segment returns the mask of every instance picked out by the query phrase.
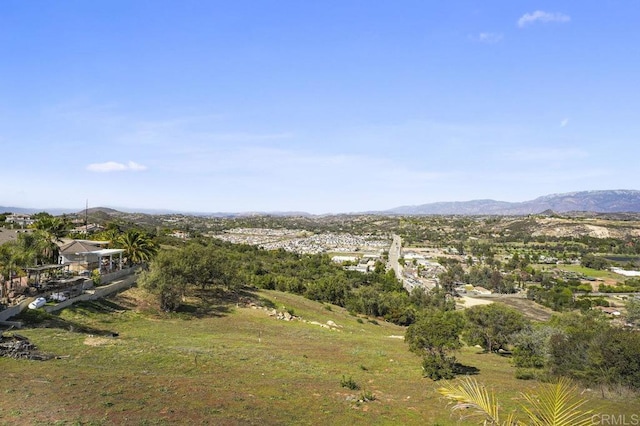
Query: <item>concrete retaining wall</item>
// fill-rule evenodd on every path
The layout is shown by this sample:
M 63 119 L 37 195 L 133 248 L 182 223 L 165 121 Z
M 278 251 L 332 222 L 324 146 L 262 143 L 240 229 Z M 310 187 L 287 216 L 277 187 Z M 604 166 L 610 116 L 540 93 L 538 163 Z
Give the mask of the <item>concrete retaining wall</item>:
M 77 302 L 83 301 L 94 300 L 105 297 L 109 295 L 130 287 L 134 285 L 137 279 L 137 275 L 129 275 L 127 278 L 114 282 L 111 284 L 99 287 L 92 290 L 88 290 L 83 294 L 77 297 L 59 303 L 53 306 L 44 306 L 44 309 L 48 312 L 55 312 L 65 308 Z
M 95 288 L 91 290 L 87 290 L 82 294 L 78 296 L 59 303 L 55 305 L 45 305 L 43 308 L 48 312 L 54 312 L 65 308 L 77 302 L 99 299 L 132 286 L 136 283 L 137 277 L 135 268 L 119 271 L 124 273 L 120 276 L 128 275 L 125 278 L 114 282 L 110 284 Z M 27 308 L 29 303 L 37 298 L 35 297 L 25 299 L 19 304 L 0 312 L 0 321 L 5 321 L 12 317 L 17 315 Z
M 135 273 L 140 267 L 132 267 L 106 274 L 101 275 L 101 285 L 104 285 Z
M 35 300 L 35 298 L 27 298 L 21 302 L 17 305 L 11 307 L 0 312 L 0 321 L 5 321 L 14 316 L 17 315 L 25 309 L 26 309 L 28 305 L 31 301 Z

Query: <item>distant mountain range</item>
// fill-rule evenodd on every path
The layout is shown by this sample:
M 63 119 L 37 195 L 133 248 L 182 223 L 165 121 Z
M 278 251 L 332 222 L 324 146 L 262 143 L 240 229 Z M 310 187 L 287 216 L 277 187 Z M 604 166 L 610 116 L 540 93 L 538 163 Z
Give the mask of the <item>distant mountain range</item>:
M 545 213 L 589 212 L 606 213 L 640 212 L 640 191 L 634 190 L 602 190 L 598 191 L 587 191 L 547 195 L 529 201 L 519 202 L 509 202 L 489 200 L 475 200 L 463 202 L 439 202 L 414 206 L 403 206 L 380 212 L 386 214 L 411 215 L 523 215 Z
M 484 199 L 480 200 L 449 202 L 440 202 L 411 206 L 402 206 L 383 211 L 365 212 L 369 214 L 421 215 L 522 215 L 546 213 L 586 212 L 601 213 L 640 213 L 640 191 L 634 190 L 599 190 L 547 195 L 529 201 L 519 202 L 509 202 Z M 313 216 L 304 212 L 250 212 L 226 213 L 184 212 L 164 210 L 140 209 L 137 213 L 156 215 L 171 214 L 180 214 L 204 216 L 233 217 L 266 215 L 279 216 Z M 0 206 L 0 212 L 27 213 L 34 213 L 45 211 L 55 215 L 60 215 L 66 213 L 84 214 L 84 210 L 60 209 L 36 209 Z M 103 207 L 89 208 L 89 214 L 98 213 L 110 215 L 124 211 L 133 213 L 132 209 L 115 210 Z

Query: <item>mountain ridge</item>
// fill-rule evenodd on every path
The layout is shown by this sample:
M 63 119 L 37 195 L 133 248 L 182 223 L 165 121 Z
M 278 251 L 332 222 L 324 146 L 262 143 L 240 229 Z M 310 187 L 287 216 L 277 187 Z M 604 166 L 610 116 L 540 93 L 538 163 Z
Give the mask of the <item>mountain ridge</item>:
M 511 202 L 488 199 L 478 199 L 466 201 L 449 201 L 429 203 L 418 205 L 405 205 L 381 211 L 370 211 L 343 213 L 333 213 L 329 215 L 349 214 L 414 215 L 518 215 L 541 214 L 551 212 L 559 213 L 580 212 L 605 213 L 640 213 L 640 190 L 618 189 L 616 190 L 597 190 L 550 194 L 541 196 L 531 200 L 519 202 Z M 264 215 L 279 216 L 326 216 L 327 214 L 311 214 L 303 211 L 241 212 L 191 212 L 172 210 L 142 209 L 98 207 L 91 207 L 88 213 L 97 212 L 112 214 L 119 213 L 159 215 L 178 214 L 198 216 L 227 217 L 240 217 Z M 54 209 L 7 207 L 0 206 L 0 212 L 9 212 L 21 214 L 35 213 L 45 211 L 55 215 L 68 214 L 84 214 L 84 210 L 58 208 Z
M 619 189 L 617 190 L 598 190 L 551 194 L 538 197 L 532 200 L 520 202 L 509 202 L 486 199 L 465 201 L 447 202 L 439 202 L 410 206 L 401 206 L 380 212 L 387 214 L 425 215 L 447 215 L 451 214 L 466 215 L 520 215 L 537 214 L 550 211 L 559 213 L 578 212 L 613 213 L 640 212 L 640 191 Z

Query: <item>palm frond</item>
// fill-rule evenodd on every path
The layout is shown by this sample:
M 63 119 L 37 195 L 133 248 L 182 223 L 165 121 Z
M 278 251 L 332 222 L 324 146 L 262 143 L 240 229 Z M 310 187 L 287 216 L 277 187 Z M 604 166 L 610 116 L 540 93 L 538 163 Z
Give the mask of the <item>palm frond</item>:
M 580 409 L 587 401 L 576 396 L 576 388 L 569 379 L 564 378 L 560 378 L 556 384 L 545 386 L 538 395 L 522 394 L 531 407 L 523 406 L 524 410 L 529 417 L 531 425 L 560 426 L 586 426 L 592 424 L 592 410 L 582 410 Z
M 514 425 L 519 423 L 515 417 L 515 413 L 511 413 L 507 416 L 506 420 L 501 422 L 499 406 L 494 394 L 487 390 L 485 386 L 480 384 L 474 378 L 466 377 L 457 383 L 445 382 L 445 385 L 439 388 L 438 392 L 446 398 L 455 401 L 452 411 L 465 410 L 473 410 L 464 417 L 479 416 L 483 416 L 485 424 L 496 425 Z

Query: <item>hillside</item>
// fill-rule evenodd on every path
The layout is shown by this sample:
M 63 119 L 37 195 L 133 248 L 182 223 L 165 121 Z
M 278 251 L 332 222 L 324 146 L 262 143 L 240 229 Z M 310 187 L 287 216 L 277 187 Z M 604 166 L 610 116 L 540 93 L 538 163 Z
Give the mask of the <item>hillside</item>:
M 58 423 L 63 424 L 311 424 L 402 424 L 406 425 L 457 424 L 446 404 L 435 391 L 437 383 L 421 377 L 420 361 L 400 338 L 405 329 L 391 324 L 360 319 L 335 306 L 329 307 L 292 295 L 270 290 L 246 296 L 261 305 L 272 306 L 280 312 L 289 311 L 302 320 L 286 321 L 270 316 L 268 310 L 246 304 L 247 299 L 202 305 L 188 304 L 181 313 L 170 315 L 154 312 L 141 290 L 133 288 L 110 300 L 77 306 L 46 322 L 49 328 L 30 328 L 19 331 L 42 350 L 61 357 L 52 361 L 32 362 L 9 359 L 3 360 L 3 391 L 0 395 L 0 424 Z M 476 378 L 496 391 L 508 409 L 514 406 L 521 392 L 535 388 L 536 382 L 514 380 L 514 370 L 506 357 L 478 353 L 473 347 L 462 351 L 457 358 L 472 371 L 479 370 Z M 598 399 L 599 394 L 585 391 L 604 412 L 635 413 L 640 410 L 638 402 L 627 403 Z M 341 386 L 341 381 L 351 378 L 361 389 L 351 390 Z M 359 401 L 364 393 L 375 396 L 375 401 Z

